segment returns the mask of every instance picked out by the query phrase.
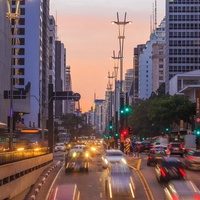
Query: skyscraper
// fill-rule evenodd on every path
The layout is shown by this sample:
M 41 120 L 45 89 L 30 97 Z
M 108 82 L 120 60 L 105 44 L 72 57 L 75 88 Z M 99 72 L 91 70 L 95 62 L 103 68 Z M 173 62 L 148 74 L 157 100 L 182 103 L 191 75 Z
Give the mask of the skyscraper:
M 172 1 L 166 0 L 166 92 L 169 92 L 169 81 L 174 75 L 182 73 L 200 69 L 200 14 L 199 16 L 200 8 L 200 0 L 174 0 Z

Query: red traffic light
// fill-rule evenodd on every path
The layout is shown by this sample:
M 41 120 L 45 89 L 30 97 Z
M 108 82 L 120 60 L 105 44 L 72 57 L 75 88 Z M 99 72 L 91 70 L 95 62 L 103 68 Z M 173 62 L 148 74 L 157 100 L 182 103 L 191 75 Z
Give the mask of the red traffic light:
M 123 129 L 121 134 L 125 135 L 124 136 L 128 135 L 128 130 L 124 129 L 124 131 Z

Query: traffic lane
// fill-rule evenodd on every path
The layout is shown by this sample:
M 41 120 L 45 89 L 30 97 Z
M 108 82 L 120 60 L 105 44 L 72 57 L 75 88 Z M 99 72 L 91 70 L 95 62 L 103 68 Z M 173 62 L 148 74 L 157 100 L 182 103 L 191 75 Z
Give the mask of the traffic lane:
M 147 155 L 148 154 L 144 153 L 140 155 L 142 159 L 140 170 L 143 175 L 145 178 L 150 188 L 154 198 L 154 200 L 157 200 L 164 199 L 164 194 L 163 185 L 158 182 L 156 178 L 155 171 L 155 166 L 151 165 L 153 166 L 147 166 Z
M 86 200 L 93 199 L 98 200 L 107 199 L 106 195 L 105 182 L 107 175 L 106 170 L 103 169 L 101 165 L 101 157 L 102 156 L 98 155 L 94 157 L 93 156 L 90 162 L 89 172 L 87 173 L 77 172 L 67 173 L 66 175 L 65 171 L 64 167 L 63 167 L 55 181 L 55 182 L 52 189 L 55 189 L 57 185 L 70 184 L 77 184 L 78 189 L 80 192 L 80 198 Z M 139 178 L 138 177 L 135 173 L 134 169 L 133 171 L 133 175 L 135 183 L 136 189 L 136 198 L 134 199 L 147 199 L 142 185 Z M 130 197 L 126 197 L 128 198 L 123 198 L 126 199 L 130 199 Z
M 147 166 L 147 157 L 145 154 L 141 154 L 142 161 L 141 166 L 141 171 L 146 179 L 151 189 L 154 196 L 155 200 L 159 200 L 161 196 L 164 196 L 164 192 L 163 188 L 165 185 L 166 184 L 162 184 L 158 183 L 158 182 L 155 175 L 155 167 L 153 166 Z M 187 174 L 186 179 L 192 180 L 195 183 L 199 190 L 200 188 L 200 169 L 199 171 L 195 171 L 187 169 L 185 169 L 186 173 Z M 171 156 L 176 157 L 178 157 L 183 164 L 184 162 L 184 158 L 182 158 L 179 156 L 175 155 L 171 155 Z
M 97 161 L 94 161 L 97 159 L 92 158 L 95 159 L 91 162 L 90 163 L 89 172 L 87 173 L 81 172 L 77 172 L 65 173 L 64 165 L 58 176 L 52 188 L 54 190 L 58 185 L 73 184 L 77 184 L 77 187 L 80 192 L 80 198 L 85 200 L 90 199 L 105 199 L 105 197 L 102 191 L 103 191 L 105 187 L 104 182 L 104 176 L 105 172 L 101 167 L 101 163 Z

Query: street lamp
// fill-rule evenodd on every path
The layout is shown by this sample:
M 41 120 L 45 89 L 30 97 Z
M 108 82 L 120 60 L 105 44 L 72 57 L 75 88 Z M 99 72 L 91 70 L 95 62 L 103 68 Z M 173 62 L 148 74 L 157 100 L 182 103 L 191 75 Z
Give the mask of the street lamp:
M 11 65 L 10 82 L 10 131 L 9 129 L 10 133 L 9 148 L 12 152 L 13 148 L 13 56 L 15 51 L 14 50 L 14 46 L 16 42 L 16 38 L 14 36 L 16 35 L 18 22 L 19 21 L 20 11 L 19 7 L 20 3 L 21 0 L 6 0 L 7 4 L 7 11 L 6 16 L 9 20 L 10 26 L 11 46 Z M 12 25 L 14 27 L 13 34 L 12 31 Z M 15 4 L 13 7 L 12 2 L 15 2 Z M 16 9 L 11 9 L 14 8 Z M 16 12 L 11 12 L 14 11 Z
M 124 106 L 124 96 L 122 88 L 123 84 L 123 52 L 124 47 L 125 31 L 125 25 L 133 23 L 130 21 L 126 21 L 126 14 L 125 12 L 124 21 L 119 21 L 119 16 L 117 11 L 117 21 L 113 21 L 110 23 L 115 24 L 118 26 L 118 32 L 119 48 L 120 66 L 120 111 Z M 124 128 L 124 120 L 123 116 L 120 116 L 120 133 Z M 120 148 L 123 152 L 124 150 L 124 145 L 123 141 L 120 141 Z

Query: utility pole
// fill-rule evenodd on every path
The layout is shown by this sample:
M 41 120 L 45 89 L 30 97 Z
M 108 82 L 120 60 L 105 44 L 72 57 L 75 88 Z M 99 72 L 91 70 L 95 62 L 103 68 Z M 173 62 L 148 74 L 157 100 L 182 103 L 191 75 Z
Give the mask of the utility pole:
M 117 21 L 112 21 L 112 24 L 117 24 L 118 26 L 118 32 L 119 48 L 120 66 L 120 101 L 119 99 L 120 105 L 120 110 L 124 109 L 124 101 L 123 84 L 123 51 L 124 47 L 125 31 L 125 25 L 133 23 L 130 21 L 126 21 L 126 12 L 124 16 L 124 21 L 120 21 L 119 18 L 118 11 L 117 13 Z M 121 137 L 121 133 L 124 128 L 124 119 L 123 115 L 120 115 L 120 135 Z M 123 152 L 124 150 L 124 141 L 120 141 L 120 148 Z

